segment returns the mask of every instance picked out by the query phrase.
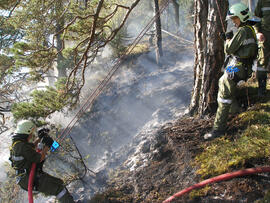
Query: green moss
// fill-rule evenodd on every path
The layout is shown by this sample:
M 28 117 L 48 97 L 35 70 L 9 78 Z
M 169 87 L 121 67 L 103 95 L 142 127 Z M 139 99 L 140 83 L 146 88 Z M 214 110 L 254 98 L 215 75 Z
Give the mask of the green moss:
M 263 125 L 266 124 L 270 124 L 270 114 L 263 109 L 259 111 L 248 111 L 243 113 L 239 115 L 240 121 L 243 125 L 247 126 L 248 125 L 259 124 Z
M 204 178 L 218 175 L 229 171 L 236 167 L 240 167 L 250 160 L 259 159 L 267 157 L 270 155 L 269 146 L 270 148 L 270 127 L 265 125 L 261 125 L 257 124 L 249 127 L 233 141 L 227 139 L 223 137 L 215 140 L 209 145 L 204 147 L 204 151 L 195 158 L 196 162 L 200 167 L 197 172 Z
M 190 199 L 192 199 L 203 196 L 207 195 L 207 193 L 210 189 L 211 187 L 208 185 L 200 189 L 194 190 L 192 190 L 189 194 Z

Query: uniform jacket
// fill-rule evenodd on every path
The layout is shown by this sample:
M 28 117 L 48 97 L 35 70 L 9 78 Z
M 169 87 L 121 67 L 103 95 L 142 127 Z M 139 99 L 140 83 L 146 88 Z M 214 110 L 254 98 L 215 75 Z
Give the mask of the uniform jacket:
M 259 23 L 255 26 L 258 32 L 262 32 L 261 28 L 267 31 L 270 31 L 270 0 L 258 0 L 258 2 L 255 9 L 255 16 L 256 16 L 261 18 L 261 23 Z
M 17 170 L 21 170 L 25 169 L 29 172 L 31 168 L 32 163 L 40 163 L 41 158 L 41 154 L 37 152 L 36 153 L 35 147 L 33 143 L 30 143 L 23 139 L 14 139 L 12 143 L 11 152 L 11 159 L 13 164 L 13 168 L 14 168 Z
M 237 32 L 231 40 L 225 44 L 225 51 L 227 55 L 232 55 L 239 58 L 246 59 L 252 58 L 253 60 L 257 55 L 257 47 L 258 49 L 256 37 L 254 30 L 251 26 L 245 25 L 241 27 L 239 27 Z

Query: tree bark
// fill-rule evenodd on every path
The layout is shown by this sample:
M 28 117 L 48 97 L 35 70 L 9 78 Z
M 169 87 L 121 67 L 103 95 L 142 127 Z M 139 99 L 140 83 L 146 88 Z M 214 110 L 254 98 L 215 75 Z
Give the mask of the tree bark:
M 215 113 L 217 105 L 218 80 L 221 75 L 221 68 L 223 64 L 224 60 L 224 43 L 219 37 L 219 33 L 222 32 L 222 26 L 220 20 L 218 9 L 216 2 L 218 1 L 223 21 L 224 23 L 228 7 L 228 1 L 226 0 L 222 1 L 218 0 L 196 0 L 194 7 L 195 14 L 194 21 L 195 47 L 194 70 L 194 83 L 191 101 L 190 106 L 190 114 L 192 115 L 196 114 L 200 116 L 207 114 Z
M 160 64 L 160 57 L 164 56 L 163 55 L 162 44 L 162 37 L 161 26 L 161 22 L 159 10 L 159 2 L 158 0 L 154 0 L 154 6 L 156 18 L 155 23 L 155 28 L 156 34 L 155 32 L 156 38 L 156 58 L 157 64 Z

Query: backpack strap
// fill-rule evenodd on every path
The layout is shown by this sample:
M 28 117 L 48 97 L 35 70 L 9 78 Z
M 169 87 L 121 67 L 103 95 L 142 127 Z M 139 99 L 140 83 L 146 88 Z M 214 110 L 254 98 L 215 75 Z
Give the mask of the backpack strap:
M 252 30 L 253 36 L 255 39 L 256 41 L 257 39 L 255 29 L 251 26 L 250 25 L 246 25 L 246 27 L 250 28 Z
M 12 162 L 16 161 L 20 161 L 24 160 L 24 157 L 22 156 L 15 156 L 14 151 L 14 149 L 15 145 L 23 141 L 20 140 L 15 141 L 11 146 L 10 149 L 10 155 L 9 160 L 11 161 L 12 165 L 12 167 L 14 167 L 14 163 Z

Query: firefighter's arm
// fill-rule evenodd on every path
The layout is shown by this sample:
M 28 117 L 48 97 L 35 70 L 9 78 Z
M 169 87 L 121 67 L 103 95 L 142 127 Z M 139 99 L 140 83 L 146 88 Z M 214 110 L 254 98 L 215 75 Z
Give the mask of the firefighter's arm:
M 239 28 L 238 32 L 237 32 L 231 40 L 226 40 L 225 46 L 225 50 L 226 54 L 231 55 L 232 53 L 232 55 L 236 53 L 242 44 L 246 37 L 246 33 L 244 29 L 243 28 Z
M 36 151 L 33 144 L 30 145 L 30 144 L 26 145 L 25 144 L 23 151 L 22 149 L 22 154 L 25 159 L 35 163 L 39 163 L 41 160 L 41 155 L 38 151 L 37 153 Z

